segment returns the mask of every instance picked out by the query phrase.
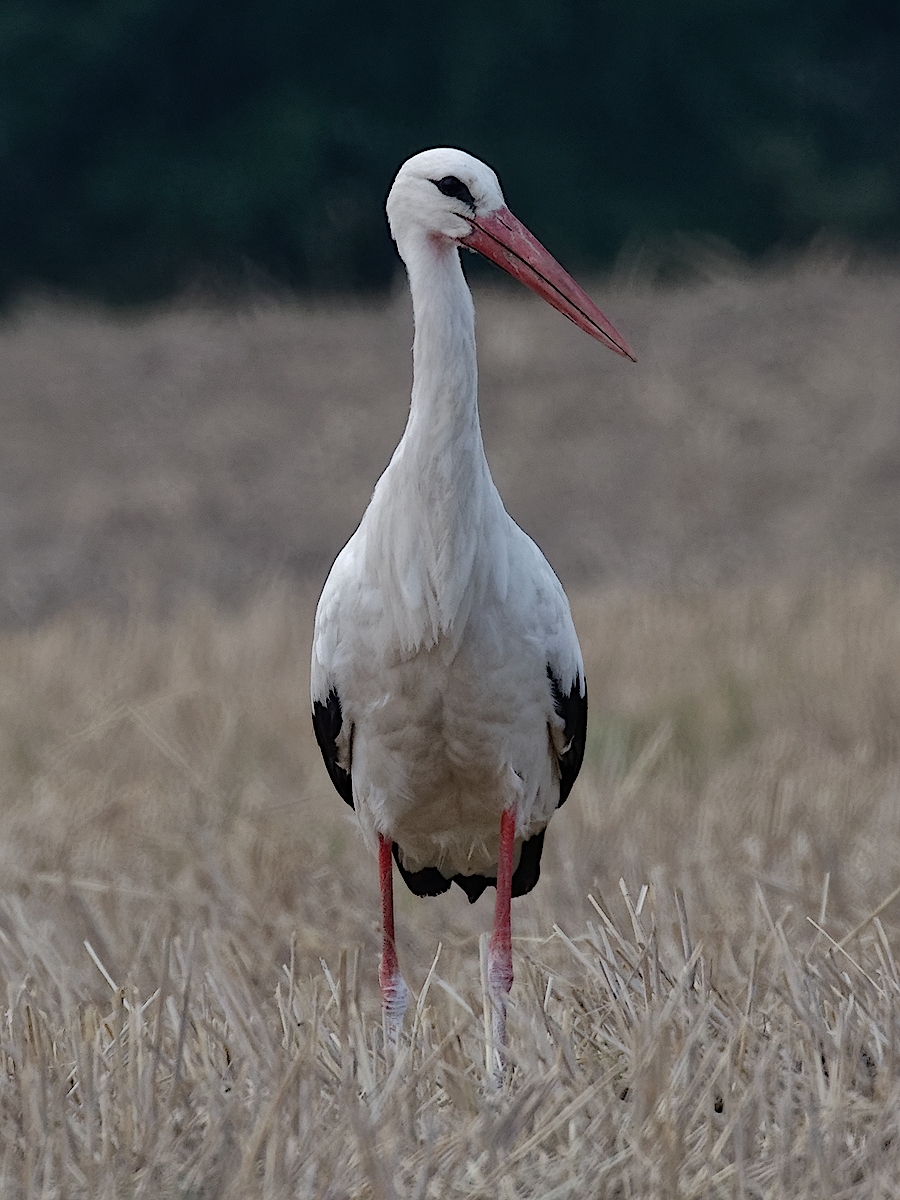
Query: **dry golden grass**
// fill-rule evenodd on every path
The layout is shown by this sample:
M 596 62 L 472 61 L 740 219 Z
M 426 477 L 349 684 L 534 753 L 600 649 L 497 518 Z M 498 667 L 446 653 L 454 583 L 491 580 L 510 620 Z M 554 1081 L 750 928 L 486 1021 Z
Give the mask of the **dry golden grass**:
M 637 366 L 611 355 L 525 290 L 476 289 L 482 424 L 492 472 L 510 512 L 540 545 L 568 588 L 627 582 L 631 585 L 718 584 L 773 570 L 856 568 L 876 562 L 900 571 L 898 395 L 900 372 L 900 265 L 811 252 L 805 259 L 754 272 L 717 259 L 684 288 L 655 289 L 636 273 L 590 283 L 591 292 L 638 350 Z M 388 302 L 307 306 L 252 299 L 233 309 L 182 305 L 127 317 L 51 304 L 24 306 L 0 324 L 0 625 L 34 623 L 76 604 L 121 607 L 139 578 L 163 609 L 197 592 L 228 604 L 247 603 L 269 579 L 320 585 L 339 547 L 349 538 L 402 432 L 409 402 L 412 323 L 406 282 Z
M 385 1053 L 377 1005 L 377 873 L 322 768 L 309 729 L 306 676 L 314 587 L 355 523 L 403 425 L 408 394 L 410 318 L 405 292 L 384 304 L 307 308 L 264 301 L 229 311 L 186 307 L 124 319 L 45 303 L 24 307 L 0 327 L 0 477 L 0 893 L 0 969 L 8 991 L 0 1035 L 0 1197 L 358 1198 L 563 1197 L 895 1197 L 900 1157 L 900 585 L 865 564 L 898 565 L 897 380 L 900 370 L 898 266 L 818 253 L 756 273 L 718 259 L 680 290 L 658 290 L 627 270 L 593 290 L 641 353 L 637 368 L 626 367 L 527 296 L 486 290 L 478 295 L 482 412 L 492 469 L 514 515 L 535 535 L 571 590 L 588 663 L 592 707 L 588 760 L 575 794 L 550 827 L 541 885 L 516 905 L 511 1078 L 500 1092 L 487 1084 L 478 938 L 491 924 L 491 895 L 470 909 L 461 893 L 421 902 L 397 886 L 399 953 L 416 997 L 397 1054 Z M 121 611 L 138 579 L 148 604 L 110 625 L 95 610 Z
M 552 823 L 541 885 L 514 908 L 516 977 L 510 1019 L 513 1074 L 501 1092 L 486 1086 L 478 936 L 490 924 L 490 898 L 469 909 L 461 894 L 423 902 L 398 889 L 399 952 L 416 995 L 397 1055 L 385 1052 L 377 1008 L 377 874 L 321 768 L 308 726 L 305 667 L 313 601 L 277 587 L 229 618 L 199 604 L 159 624 L 137 614 L 115 625 L 71 612 L 38 629 L 0 637 L 0 964 L 7 991 L 0 1037 L 0 1196 L 9 1197 L 377 1198 L 476 1197 L 895 1197 L 900 1145 L 900 811 L 900 586 L 875 573 L 690 592 L 595 591 L 575 598 L 592 690 L 589 760 L 575 794 Z

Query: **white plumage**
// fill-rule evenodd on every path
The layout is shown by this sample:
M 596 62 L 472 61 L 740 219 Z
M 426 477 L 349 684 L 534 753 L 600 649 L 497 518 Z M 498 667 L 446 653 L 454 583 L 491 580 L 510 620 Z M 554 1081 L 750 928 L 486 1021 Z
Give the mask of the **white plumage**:
M 543 556 L 507 515 L 488 476 L 483 495 L 476 486 L 452 511 L 453 528 L 442 530 L 423 504 L 395 509 L 389 502 L 395 480 L 416 466 L 395 456 L 358 530 L 335 564 L 318 607 L 313 664 L 314 697 L 323 698 L 334 688 L 340 698 L 343 718 L 340 748 L 348 756 L 351 731 L 353 798 L 362 828 L 374 848 L 378 832 L 398 844 L 404 865 L 413 871 L 433 865 L 445 875 L 496 874 L 500 814 L 515 803 L 518 842 L 545 826 L 559 799 L 558 755 L 565 747 L 564 723 L 554 710 L 548 664 L 567 695 L 577 683 L 584 695 L 581 655 L 564 592 Z M 463 569 L 448 579 L 454 602 L 441 604 L 439 548 L 455 541 L 461 524 L 470 528 Z M 396 543 L 422 548 L 412 561 L 384 561 L 381 550 Z
M 498 180 L 488 167 L 459 150 L 439 149 L 418 154 L 401 167 L 386 204 L 391 230 L 409 275 L 415 322 L 412 401 L 406 430 L 353 537 L 337 557 L 318 605 L 312 657 L 311 690 L 317 736 L 336 787 L 355 808 L 371 846 L 393 845 L 407 882 L 422 895 L 442 889 L 455 876 L 475 896 L 498 876 L 502 815 L 514 815 L 514 868 L 524 844 L 542 832 L 580 765 L 587 703 L 582 658 L 568 604 L 559 580 L 535 544 L 508 516 L 489 472 L 479 425 L 473 303 L 459 261 L 458 245 L 471 245 L 519 277 L 596 338 L 633 357 L 611 325 L 505 207 Z M 537 881 L 540 839 L 534 863 L 521 873 L 519 892 Z

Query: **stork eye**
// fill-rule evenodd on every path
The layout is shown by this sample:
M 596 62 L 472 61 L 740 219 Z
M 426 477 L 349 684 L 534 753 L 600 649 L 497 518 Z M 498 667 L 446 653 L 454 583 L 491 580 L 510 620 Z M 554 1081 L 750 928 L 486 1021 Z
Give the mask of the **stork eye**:
M 447 176 L 438 181 L 432 181 L 441 193 L 446 196 L 458 199 L 474 210 L 475 206 L 474 198 L 466 185 L 455 176 Z

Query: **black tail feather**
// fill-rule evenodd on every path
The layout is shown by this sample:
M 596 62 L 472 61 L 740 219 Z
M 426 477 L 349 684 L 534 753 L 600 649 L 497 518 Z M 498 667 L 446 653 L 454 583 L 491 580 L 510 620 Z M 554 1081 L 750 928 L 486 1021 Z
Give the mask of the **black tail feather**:
M 449 879 L 436 868 L 430 867 L 414 872 L 404 868 L 396 842 L 393 847 L 393 854 L 403 880 L 414 894 L 420 896 L 434 896 L 446 892 L 452 883 L 456 883 L 466 894 L 470 903 L 475 903 L 488 887 L 496 887 L 497 878 L 480 875 L 456 875 Z M 512 896 L 517 897 L 527 894 L 536 886 L 540 875 L 540 864 L 545 834 L 544 829 L 522 845 L 519 863 L 512 877 Z
M 404 882 L 416 896 L 436 896 L 445 892 L 451 887 L 451 881 L 442 875 L 440 871 L 433 867 L 428 867 L 418 871 L 411 871 L 406 868 L 401 861 L 398 846 L 394 842 L 393 847 L 393 856 Z

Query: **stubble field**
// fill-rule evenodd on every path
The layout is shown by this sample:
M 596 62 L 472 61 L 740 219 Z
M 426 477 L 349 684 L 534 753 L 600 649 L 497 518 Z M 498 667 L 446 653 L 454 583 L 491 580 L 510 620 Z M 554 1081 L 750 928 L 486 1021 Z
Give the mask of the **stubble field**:
M 479 937 L 490 925 L 491 896 L 470 908 L 461 893 L 423 902 L 397 888 L 399 952 L 415 996 L 398 1049 L 384 1048 L 377 999 L 377 874 L 318 760 L 308 723 L 306 668 L 315 590 L 402 428 L 409 329 L 405 304 L 307 310 L 264 304 L 234 312 L 186 309 L 125 321 L 44 306 L 23 309 L 0 334 L 6 421 L 0 653 L 0 961 L 7 996 L 0 1032 L 0 1195 L 124 1197 L 864 1197 L 895 1196 L 900 1158 L 900 589 L 896 577 L 900 275 L 887 268 L 851 268 L 832 259 L 752 275 L 722 268 L 678 291 L 620 278 L 594 291 L 644 354 L 633 372 L 517 297 L 489 293 L 479 298 L 486 439 L 497 479 L 515 515 L 537 536 L 569 588 L 588 668 L 592 718 L 586 766 L 571 800 L 552 822 L 541 885 L 516 906 L 510 1080 L 498 1091 L 486 1077 Z

